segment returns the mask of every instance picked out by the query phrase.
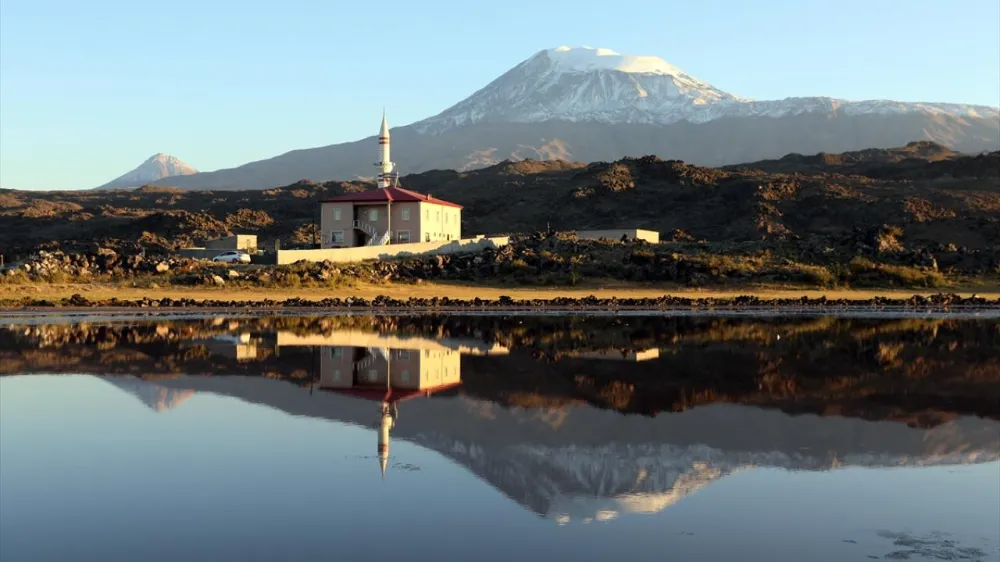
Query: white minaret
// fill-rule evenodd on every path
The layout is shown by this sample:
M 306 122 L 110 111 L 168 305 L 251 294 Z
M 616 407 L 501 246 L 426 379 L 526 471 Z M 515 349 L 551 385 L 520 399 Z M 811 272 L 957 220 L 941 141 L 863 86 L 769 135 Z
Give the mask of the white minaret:
M 379 161 L 374 164 L 378 169 L 378 182 L 377 184 L 379 188 L 388 188 L 391 184 L 391 180 L 394 176 L 395 169 L 395 165 L 390 159 L 390 135 L 385 112 L 383 111 L 381 127 L 378 139 L 379 147 Z

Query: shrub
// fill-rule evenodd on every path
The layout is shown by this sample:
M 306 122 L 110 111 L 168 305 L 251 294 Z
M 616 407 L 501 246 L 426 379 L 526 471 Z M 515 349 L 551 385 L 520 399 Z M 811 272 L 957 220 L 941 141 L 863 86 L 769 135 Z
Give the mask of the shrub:
M 886 264 L 878 264 L 867 258 L 858 256 L 852 259 L 848 265 L 852 281 L 860 285 L 877 285 L 887 281 L 895 285 L 906 287 L 916 287 L 937 288 L 947 286 L 947 279 L 939 272 L 927 270 L 922 270 L 916 267 Z
M 652 263 L 655 259 L 655 254 L 653 251 L 646 249 L 635 249 L 630 253 L 629 258 L 630 261 L 635 264 L 642 265 Z
M 826 268 L 822 266 L 811 265 L 798 263 L 793 262 L 779 269 L 791 280 L 821 287 L 828 288 L 837 286 L 837 276 Z
M 26 284 L 30 282 L 30 278 L 26 272 L 22 270 L 14 270 L 13 274 L 8 274 L 5 272 L 0 275 L 0 284 L 15 285 Z
M 66 283 L 71 280 L 71 276 L 65 272 L 59 269 L 55 269 L 44 273 L 41 277 L 45 282 L 52 283 Z

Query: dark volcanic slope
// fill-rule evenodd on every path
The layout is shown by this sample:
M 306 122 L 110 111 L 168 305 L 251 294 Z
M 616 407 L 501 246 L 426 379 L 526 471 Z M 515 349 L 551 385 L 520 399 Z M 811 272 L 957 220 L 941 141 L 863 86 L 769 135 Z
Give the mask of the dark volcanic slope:
M 767 240 L 831 239 L 884 224 L 899 227 L 898 243 L 909 249 L 924 246 L 949 246 L 992 251 L 1000 247 L 1000 152 L 977 156 L 960 155 L 934 143 L 913 143 L 903 148 L 810 156 L 790 155 L 782 159 L 722 169 L 705 168 L 649 157 L 586 165 L 561 161 L 513 161 L 470 172 L 433 171 L 405 176 L 401 183 L 410 188 L 464 204 L 463 232 L 468 235 L 542 230 L 548 225 L 557 230 L 624 227 L 650 228 L 668 235 L 679 228 L 695 238 L 720 243 Z M 312 242 L 313 222 L 319 219 L 317 201 L 337 194 L 372 188 L 365 182 L 299 183 L 266 191 L 194 192 L 152 187 L 131 191 L 91 192 L 40 192 L 0 191 L 0 250 L 9 255 L 24 254 L 42 245 L 108 239 L 176 247 L 230 232 L 259 234 L 262 244 L 279 237 L 285 247 Z
M 436 169 L 473 170 L 511 159 L 592 161 L 615 160 L 628 156 L 652 154 L 664 159 L 677 159 L 703 166 L 719 166 L 779 157 L 792 151 L 806 153 L 852 151 L 870 147 L 889 148 L 915 140 L 937 141 L 963 152 L 976 153 L 1000 148 L 1000 127 L 995 119 L 966 119 L 943 115 L 845 115 L 834 112 L 781 117 L 725 118 L 701 124 L 681 122 L 665 126 L 657 125 L 554 121 L 539 123 L 483 123 L 449 130 L 440 134 L 421 134 L 414 125 L 392 129 L 394 157 L 403 172 L 412 173 Z M 156 181 L 156 185 L 215 190 L 264 189 L 305 179 L 320 181 L 371 176 L 377 140 L 373 137 L 353 142 L 294 151 L 234 168 Z

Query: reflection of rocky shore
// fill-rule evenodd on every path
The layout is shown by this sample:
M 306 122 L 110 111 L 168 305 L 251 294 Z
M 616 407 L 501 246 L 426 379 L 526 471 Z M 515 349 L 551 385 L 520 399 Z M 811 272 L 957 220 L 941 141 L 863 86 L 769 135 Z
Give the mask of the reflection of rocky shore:
M 612 519 L 627 513 L 657 513 L 721 477 L 756 467 L 777 467 L 792 470 L 826 470 L 844 467 L 908 467 L 992 462 L 1000 459 L 1000 422 L 975 418 L 955 419 L 931 429 L 913 428 L 897 422 L 875 422 L 835 416 L 792 415 L 753 407 L 721 404 L 694 408 L 684 412 L 651 417 L 621 414 L 581 404 L 560 409 L 503 407 L 492 402 L 455 396 L 412 399 L 400 405 L 400 416 L 392 430 L 393 440 L 405 440 L 438 452 L 466 468 L 527 509 L 558 522 Z M 299 386 L 257 377 L 182 377 L 156 382 L 165 389 L 215 393 L 299 415 L 375 428 L 378 407 L 373 402 L 329 392 L 312 392 Z
M 132 375 L 150 379 L 190 374 L 262 376 L 286 380 L 302 386 L 329 385 L 322 349 L 348 348 L 440 353 L 460 359 L 461 385 L 452 392 L 507 406 L 556 409 L 581 402 L 622 412 L 654 415 L 718 403 L 755 405 L 790 412 L 904 421 L 915 426 L 932 427 L 961 415 L 1000 417 L 1000 322 L 975 320 L 742 317 L 520 317 L 364 316 L 211 319 L 178 321 L 43 325 L 0 330 L 0 374 L 43 373 L 80 373 Z

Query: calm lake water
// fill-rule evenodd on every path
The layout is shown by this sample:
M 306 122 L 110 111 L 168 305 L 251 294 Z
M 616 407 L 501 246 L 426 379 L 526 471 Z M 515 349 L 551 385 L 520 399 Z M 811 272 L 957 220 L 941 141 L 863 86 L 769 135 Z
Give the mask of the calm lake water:
M 346 316 L 314 318 L 226 318 L 7 324 L 0 332 L 0 561 L 312 560 L 774 560 L 779 561 L 1000 560 L 1000 321 L 966 319 L 755 318 Z

